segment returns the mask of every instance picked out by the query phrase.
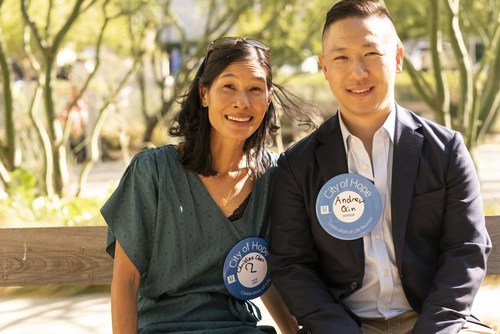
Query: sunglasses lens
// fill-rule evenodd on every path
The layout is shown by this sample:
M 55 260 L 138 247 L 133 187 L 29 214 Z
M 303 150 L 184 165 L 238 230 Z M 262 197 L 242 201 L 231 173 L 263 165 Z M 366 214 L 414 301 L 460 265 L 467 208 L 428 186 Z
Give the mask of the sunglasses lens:
M 238 38 L 228 37 L 224 37 L 216 40 L 209 44 L 214 48 L 221 48 L 223 47 L 235 45 L 238 41 Z
M 257 40 L 251 39 L 246 39 L 246 42 L 256 47 L 267 51 L 268 49 L 269 51 L 269 47 L 263 43 Z

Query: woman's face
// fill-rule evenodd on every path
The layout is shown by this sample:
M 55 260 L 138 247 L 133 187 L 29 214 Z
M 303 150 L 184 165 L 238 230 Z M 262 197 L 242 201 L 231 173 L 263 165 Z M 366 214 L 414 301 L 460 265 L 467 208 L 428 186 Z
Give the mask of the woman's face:
M 220 75 L 216 77 L 209 90 L 205 87 L 201 87 L 200 93 L 203 105 L 208 107 L 208 114 L 211 127 L 211 143 L 232 141 L 235 142 L 243 142 L 253 134 L 259 127 L 265 114 L 271 100 L 271 92 L 267 90 L 266 72 L 258 62 L 254 60 L 245 60 L 231 63 Z

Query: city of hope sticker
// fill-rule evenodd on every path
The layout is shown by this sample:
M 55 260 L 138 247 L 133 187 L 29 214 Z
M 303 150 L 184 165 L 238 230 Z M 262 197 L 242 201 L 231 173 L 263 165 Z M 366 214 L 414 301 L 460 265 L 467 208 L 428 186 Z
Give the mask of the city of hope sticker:
M 226 258 L 223 269 L 223 277 L 226 287 L 231 294 L 235 297 L 242 300 L 247 300 L 259 297 L 270 287 L 271 283 L 268 273 L 268 244 L 266 240 L 256 237 L 251 237 L 241 241 L 232 248 Z
M 376 188 L 372 182 L 361 175 L 350 173 L 338 175 L 327 181 L 323 186 L 318 194 L 316 202 L 316 212 L 318 220 L 325 231 L 334 237 L 345 240 L 352 240 L 357 239 L 367 234 L 374 228 L 377 223 L 381 213 L 381 198 Z

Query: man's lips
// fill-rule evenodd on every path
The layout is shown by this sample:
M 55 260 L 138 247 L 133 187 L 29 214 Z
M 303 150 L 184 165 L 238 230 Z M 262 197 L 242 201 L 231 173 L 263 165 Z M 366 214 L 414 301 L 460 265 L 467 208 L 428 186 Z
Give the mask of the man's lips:
M 362 94 L 367 93 L 371 91 L 372 91 L 373 87 L 369 87 L 371 88 L 359 89 L 348 89 L 349 92 L 357 94 Z

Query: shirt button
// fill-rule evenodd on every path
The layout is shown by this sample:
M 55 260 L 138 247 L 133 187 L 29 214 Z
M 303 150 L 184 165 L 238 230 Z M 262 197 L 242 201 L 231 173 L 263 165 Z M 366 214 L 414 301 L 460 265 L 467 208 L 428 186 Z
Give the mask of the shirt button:
M 383 310 L 386 310 L 387 307 L 386 304 L 383 304 L 382 307 Z
M 356 139 L 355 138 L 351 138 L 351 142 L 354 143 L 356 142 Z
M 386 270 L 383 271 L 383 276 L 386 277 L 388 276 L 388 271 Z
M 375 237 L 377 240 L 380 240 L 381 236 L 380 234 L 376 234 Z
M 368 166 L 367 165 L 363 165 L 362 168 L 364 171 L 368 170 Z
M 357 282 L 352 282 L 350 288 L 351 286 L 351 290 L 355 290 L 359 287 L 359 283 Z

